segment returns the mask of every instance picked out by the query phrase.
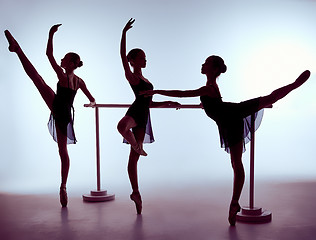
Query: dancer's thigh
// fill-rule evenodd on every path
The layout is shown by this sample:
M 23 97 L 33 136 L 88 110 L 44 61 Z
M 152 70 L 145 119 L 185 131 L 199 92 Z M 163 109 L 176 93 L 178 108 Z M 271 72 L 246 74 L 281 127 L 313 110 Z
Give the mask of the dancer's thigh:
M 38 74 L 37 75 L 37 76 L 32 79 L 34 83 L 41 95 L 48 107 L 52 112 L 52 110 L 53 102 L 55 97 L 55 93 L 45 82 L 42 77 Z

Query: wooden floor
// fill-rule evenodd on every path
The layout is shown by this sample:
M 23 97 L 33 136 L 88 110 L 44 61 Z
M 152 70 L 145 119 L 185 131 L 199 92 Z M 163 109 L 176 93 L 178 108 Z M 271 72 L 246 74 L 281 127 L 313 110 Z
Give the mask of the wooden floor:
M 147 189 L 142 192 L 144 205 L 142 215 L 136 215 L 134 205 L 129 199 L 129 192 L 123 191 L 117 192 L 115 201 L 93 203 L 83 202 L 80 193 L 71 193 L 68 208 L 61 208 L 56 194 L 48 195 L 20 195 L 4 193 L 0 193 L 0 239 L 7 240 L 20 240 L 37 239 L 54 240 L 58 239 L 77 240 L 107 239 L 116 240 L 172 240 L 176 239 L 185 240 L 223 240 L 227 239 L 234 240 L 262 240 L 266 239 L 285 240 L 310 240 L 315 239 L 316 233 L 316 182 L 274 183 L 260 183 L 256 185 L 255 206 L 263 207 L 272 212 L 272 221 L 264 224 L 249 224 L 237 222 L 236 227 L 230 227 L 227 220 L 228 206 L 232 187 L 228 185 L 218 186 L 188 186 L 184 188 L 171 189 L 167 191 L 161 188 Z M 247 194 L 244 194 L 240 204 L 247 205 L 248 199 Z

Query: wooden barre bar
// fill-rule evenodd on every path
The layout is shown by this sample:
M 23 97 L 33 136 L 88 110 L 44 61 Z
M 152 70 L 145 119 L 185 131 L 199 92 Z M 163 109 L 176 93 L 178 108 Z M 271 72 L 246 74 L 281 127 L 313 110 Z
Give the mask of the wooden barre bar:
M 96 104 L 93 106 L 88 105 L 90 104 L 84 104 L 84 107 L 88 107 L 109 108 L 127 108 L 131 106 L 131 104 Z M 176 107 L 174 106 L 158 106 L 160 107 L 153 106 L 149 108 L 180 108 L 178 109 L 184 108 L 188 108 L 197 109 L 202 108 L 202 105 L 198 104 L 181 104 L 181 105 Z

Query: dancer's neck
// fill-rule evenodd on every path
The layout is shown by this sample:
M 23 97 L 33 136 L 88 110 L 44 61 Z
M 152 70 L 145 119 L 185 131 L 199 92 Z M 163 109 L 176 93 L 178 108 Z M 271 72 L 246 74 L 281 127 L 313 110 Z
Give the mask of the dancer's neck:
M 216 78 L 212 76 L 207 76 L 207 81 L 206 85 L 208 86 L 211 85 L 215 85 L 216 86 L 217 85 L 216 80 Z

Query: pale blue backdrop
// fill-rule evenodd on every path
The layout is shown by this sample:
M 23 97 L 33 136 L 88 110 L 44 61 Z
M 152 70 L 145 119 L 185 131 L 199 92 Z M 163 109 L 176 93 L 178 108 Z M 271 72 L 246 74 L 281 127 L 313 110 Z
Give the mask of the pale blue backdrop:
M 134 26 L 127 34 L 127 48 L 141 47 L 146 53 L 148 62 L 144 74 L 154 85 L 156 89 L 195 89 L 205 84 L 205 77 L 200 72 L 201 65 L 207 56 L 214 54 L 222 56 L 229 70 L 217 80 L 224 100 L 237 102 L 269 93 L 276 88 L 292 82 L 304 69 L 310 69 L 312 73 L 309 81 L 298 90 L 276 104 L 273 109 L 266 110 L 262 124 L 256 135 L 256 179 L 297 181 L 315 178 L 316 168 L 315 146 L 316 140 L 316 102 L 315 98 L 316 86 L 315 74 L 316 70 L 316 1 L 280 0 L 276 1 L 148 0 L 122 1 L 99 0 L 85 1 L 1 0 L 0 17 L 2 35 L 0 39 L 0 84 L 1 128 L 0 191 L 31 193 L 58 191 L 60 176 L 60 162 L 56 145 L 49 134 L 46 126 L 50 113 L 33 84 L 25 73 L 15 54 L 9 52 L 3 30 L 9 29 L 46 82 L 55 90 L 57 79 L 45 55 L 47 37 L 49 29 L 53 24 L 63 23 L 54 38 L 54 55 L 58 62 L 66 52 L 73 51 L 79 53 L 85 65 L 75 72 L 83 78 L 98 103 L 132 103 L 134 96 L 124 76 L 119 54 L 119 46 L 122 28 L 131 17 L 136 19 Z M 139 173 L 141 188 L 184 186 L 194 183 L 213 183 L 232 179 L 229 155 L 220 148 L 217 127 L 201 110 L 191 110 L 153 109 L 152 120 L 156 142 L 144 147 L 149 156 L 140 160 Z M 69 147 L 71 162 L 68 187 L 73 190 L 88 191 L 96 187 L 95 164 L 95 137 L 94 110 L 82 107 L 88 101 L 80 91 L 75 100 L 75 127 L 78 143 Z M 126 169 L 129 150 L 116 130 L 116 125 L 127 109 L 100 109 L 100 117 L 102 186 L 113 192 L 130 187 Z M 183 103 L 199 104 L 199 98 L 178 100 Z M 249 146 L 244 158 L 248 179 Z M 154 96 L 154 101 L 169 100 L 165 97 Z

